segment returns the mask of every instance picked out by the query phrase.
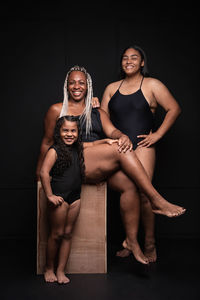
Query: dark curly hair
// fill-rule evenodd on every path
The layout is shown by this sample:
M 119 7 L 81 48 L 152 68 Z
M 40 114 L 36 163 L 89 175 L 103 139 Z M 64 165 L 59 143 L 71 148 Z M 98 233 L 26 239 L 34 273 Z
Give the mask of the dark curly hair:
M 72 162 L 71 147 L 76 147 L 77 150 L 80 163 L 80 167 L 81 175 L 83 182 L 85 179 L 85 168 L 83 151 L 83 147 L 81 129 L 79 119 L 79 117 L 71 116 L 67 115 L 58 119 L 55 126 L 54 133 L 54 145 L 57 151 L 58 157 L 52 169 L 52 173 L 56 175 L 62 175 L 65 169 L 70 166 Z M 71 146 L 66 145 L 63 141 L 60 136 L 60 129 L 62 125 L 63 125 L 65 121 L 76 122 L 78 130 L 78 137 L 76 142 Z

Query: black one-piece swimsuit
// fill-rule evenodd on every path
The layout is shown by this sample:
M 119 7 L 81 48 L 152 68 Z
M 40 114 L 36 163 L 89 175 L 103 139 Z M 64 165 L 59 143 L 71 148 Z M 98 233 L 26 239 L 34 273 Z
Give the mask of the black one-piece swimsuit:
M 141 89 L 143 78 L 139 89 L 135 92 L 129 95 L 125 95 L 121 94 L 119 90 L 121 85 L 119 87 L 115 94 L 111 98 L 108 105 L 109 110 L 110 114 L 110 118 L 114 126 L 129 137 L 133 144 L 133 148 L 135 149 L 137 148 L 137 144 L 141 139 L 137 138 L 137 135 L 145 134 L 149 134 L 154 127 L 154 116 L 147 101 L 144 96 Z
M 63 197 L 64 201 L 70 204 L 79 199 L 80 199 L 81 187 L 81 179 L 80 164 L 78 154 L 76 149 L 72 146 L 71 148 L 70 146 L 72 160 L 71 165 L 65 169 L 62 175 L 57 175 L 52 172 L 52 175 L 51 186 L 53 194 Z M 56 145 L 54 145 L 50 147 L 56 150 L 57 155 L 59 155 Z

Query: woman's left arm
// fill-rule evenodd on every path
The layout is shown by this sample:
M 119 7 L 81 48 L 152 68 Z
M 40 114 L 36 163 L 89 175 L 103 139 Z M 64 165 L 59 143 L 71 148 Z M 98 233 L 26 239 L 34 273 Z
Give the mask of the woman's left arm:
M 162 123 L 161 124 L 157 131 L 148 135 L 140 135 L 137 137 L 144 138 L 141 142 L 138 143 L 138 146 L 147 147 L 149 147 L 154 144 L 163 137 L 166 133 L 172 126 L 181 112 L 181 110 L 180 106 L 175 99 L 168 89 L 163 83 L 158 80 L 154 80 L 152 86 L 152 90 L 153 96 L 157 103 L 164 109 L 166 113 Z

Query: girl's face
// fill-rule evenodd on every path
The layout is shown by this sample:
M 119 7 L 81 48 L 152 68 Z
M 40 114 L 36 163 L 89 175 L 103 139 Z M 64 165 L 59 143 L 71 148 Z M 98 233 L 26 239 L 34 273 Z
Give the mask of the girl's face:
M 129 76 L 130 76 L 138 72 L 140 72 L 141 67 L 144 66 L 144 61 L 143 61 L 139 52 L 139 51 L 136 50 L 132 48 L 128 48 L 123 55 L 122 60 L 122 68 L 126 75 Z
M 79 101 L 85 98 L 85 97 L 87 90 L 87 82 L 86 77 L 84 73 L 79 71 L 72 71 L 69 76 L 68 81 L 68 88 L 69 98 L 74 100 L 75 101 Z
M 77 124 L 78 123 L 65 120 L 63 124 L 60 129 L 60 136 L 63 142 L 67 145 L 71 145 L 75 142 L 77 141 L 78 137 L 78 129 Z

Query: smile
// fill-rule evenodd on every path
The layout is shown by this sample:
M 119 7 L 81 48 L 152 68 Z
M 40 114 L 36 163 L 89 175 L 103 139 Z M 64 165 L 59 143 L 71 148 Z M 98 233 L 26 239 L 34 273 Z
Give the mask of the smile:
M 80 91 L 74 91 L 72 92 L 74 96 L 80 96 L 82 92 Z

